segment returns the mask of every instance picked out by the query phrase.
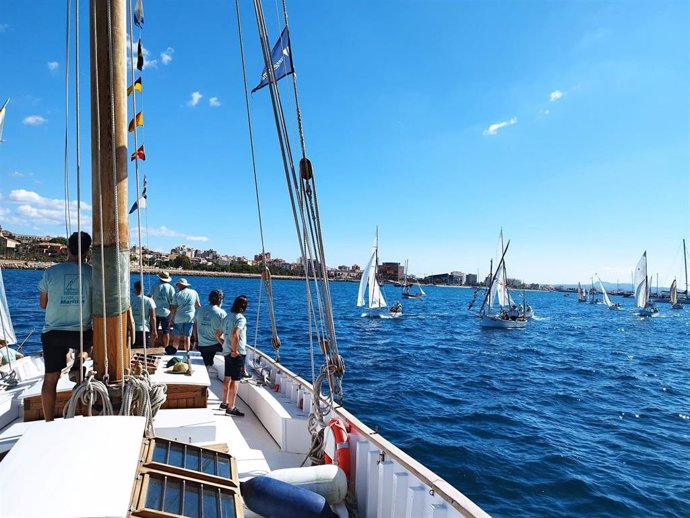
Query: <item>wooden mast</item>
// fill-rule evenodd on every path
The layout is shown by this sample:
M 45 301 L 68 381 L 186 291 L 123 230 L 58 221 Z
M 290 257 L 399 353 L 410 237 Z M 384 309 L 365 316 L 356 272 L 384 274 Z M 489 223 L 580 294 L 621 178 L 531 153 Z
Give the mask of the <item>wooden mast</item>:
M 94 369 L 101 380 L 106 372 L 110 382 L 121 380 L 124 374 L 123 368 L 129 369 L 129 348 L 127 342 L 127 321 L 129 305 L 129 233 L 127 217 L 127 165 L 126 26 L 126 0 L 90 0 L 91 98 L 92 195 L 93 205 L 93 294 L 94 322 L 93 349 Z

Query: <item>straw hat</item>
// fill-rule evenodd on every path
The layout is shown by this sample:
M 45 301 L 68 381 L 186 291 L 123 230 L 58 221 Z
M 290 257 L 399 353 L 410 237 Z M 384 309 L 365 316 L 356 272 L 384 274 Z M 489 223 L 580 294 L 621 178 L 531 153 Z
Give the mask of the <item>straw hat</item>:
M 180 285 L 186 287 L 190 286 L 190 283 L 184 278 L 180 278 L 176 283 L 176 285 Z
M 161 281 L 166 282 L 170 282 L 171 280 L 171 278 L 168 272 L 167 271 L 163 271 L 158 274 L 158 277 Z

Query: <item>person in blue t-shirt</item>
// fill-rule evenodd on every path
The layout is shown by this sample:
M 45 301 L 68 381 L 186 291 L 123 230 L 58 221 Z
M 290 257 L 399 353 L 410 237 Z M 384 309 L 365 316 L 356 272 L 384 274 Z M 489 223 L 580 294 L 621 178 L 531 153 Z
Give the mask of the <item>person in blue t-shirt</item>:
M 91 244 L 91 237 L 83 231 L 80 235 L 75 232 L 68 239 L 68 262 L 55 265 L 45 270 L 39 284 L 40 298 L 39 303 L 41 308 L 45 310 L 45 323 L 41 337 L 45 367 L 45 375 L 41 392 L 45 421 L 52 421 L 55 413 L 56 389 L 60 373 L 66 366 L 66 356 L 70 348 L 80 352 L 82 345 L 86 357 L 90 353 L 92 342 L 92 267 L 85 263 L 88 257 Z M 83 359 L 78 353 L 71 371 L 79 372 Z M 79 283 L 79 273 L 81 269 L 81 294 Z
M 155 311 L 156 305 L 152 298 L 143 295 L 140 280 L 134 283 L 134 296 L 131 302 L 131 309 L 135 327 L 135 338 L 132 348 L 142 348 L 146 345 L 149 345 L 152 338 L 155 343 L 157 336 L 157 321 Z M 142 323 L 142 298 L 145 318 Z
M 0 338 L 0 365 L 12 364 L 18 359 L 23 358 L 23 355 L 15 350 L 10 348 L 7 344 L 6 340 Z
M 168 272 L 163 271 L 158 274 L 159 284 L 151 287 L 148 296 L 152 298 L 156 305 L 155 308 L 156 322 L 161 325 L 162 340 L 162 344 L 165 349 L 169 346 L 169 340 L 172 329 L 168 324 L 169 323 L 170 307 L 173 301 L 175 293 L 175 288 L 170 284 L 171 278 Z
M 226 415 L 241 417 L 245 414 L 236 408 L 236 400 L 239 383 L 243 376 L 246 353 L 246 319 L 244 315 L 248 305 L 248 299 L 244 294 L 235 298 L 231 310 L 231 314 L 225 318 L 223 326 L 224 339 L 223 344 L 223 354 L 225 358 L 225 370 L 223 398 L 220 408 L 226 410 Z
M 174 335 L 173 348 L 177 351 L 179 347 L 180 336 L 183 340 L 184 350 L 188 352 L 190 348 L 190 340 L 192 333 L 195 314 L 197 310 L 201 305 L 199 297 L 197 292 L 189 287 L 190 285 L 185 278 L 181 278 L 175 283 L 179 291 L 175 294 L 171 308 L 171 312 L 169 316 L 169 324 L 174 324 L 173 331 Z M 170 354 L 174 351 L 165 351 Z
M 222 351 L 223 335 L 223 320 L 227 315 L 221 307 L 224 296 L 222 290 L 218 289 L 214 289 L 209 294 L 209 301 L 210 305 L 201 307 L 196 313 L 194 327 L 194 334 L 198 348 L 204 361 L 205 366 L 208 368 L 212 366 L 214 357 L 216 353 Z

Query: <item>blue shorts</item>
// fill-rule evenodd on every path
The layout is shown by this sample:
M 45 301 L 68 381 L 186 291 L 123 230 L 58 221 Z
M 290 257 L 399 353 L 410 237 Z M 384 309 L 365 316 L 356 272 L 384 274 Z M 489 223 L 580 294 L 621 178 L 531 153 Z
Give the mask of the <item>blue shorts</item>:
M 156 319 L 157 321 L 160 325 L 161 330 L 163 334 L 170 334 L 172 330 L 170 326 L 169 325 L 169 317 L 167 316 L 162 316 L 156 315 Z
M 234 381 L 240 381 L 242 378 L 246 355 L 240 355 L 233 357 L 229 354 L 225 356 L 225 369 L 224 373 L 225 377 L 230 377 Z
M 175 323 L 173 329 L 173 335 L 178 336 L 191 337 L 193 328 L 193 323 Z

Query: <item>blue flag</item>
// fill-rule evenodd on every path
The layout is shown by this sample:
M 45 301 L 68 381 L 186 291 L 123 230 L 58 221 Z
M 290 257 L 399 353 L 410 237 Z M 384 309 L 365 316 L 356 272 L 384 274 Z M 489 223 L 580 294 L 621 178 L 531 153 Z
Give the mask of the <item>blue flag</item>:
M 271 56 L 275 77 L 277 81 L 286 76 L 294 73 L 288 30 L 287 26 L 283 31 L 279 39 L 272 49 Z M 260 84 L 251 91 L 252 93 L 269 84 L 269 75 L 264 67 L 261 78 Z
M 146 208 L 147 196 L 147 180 L 144 176 L 143 189 L 139 200 L 135 201 L 130 210 L 129 213 L 130 215 L 138 209 L 142 209 Z

